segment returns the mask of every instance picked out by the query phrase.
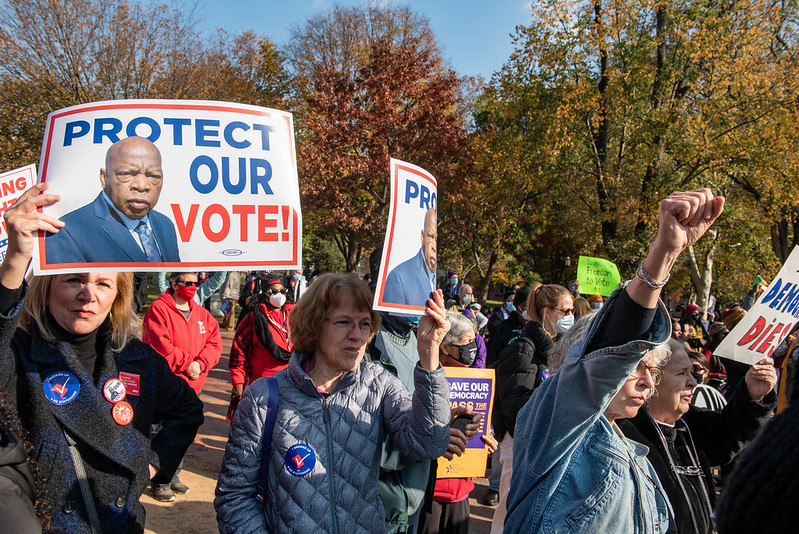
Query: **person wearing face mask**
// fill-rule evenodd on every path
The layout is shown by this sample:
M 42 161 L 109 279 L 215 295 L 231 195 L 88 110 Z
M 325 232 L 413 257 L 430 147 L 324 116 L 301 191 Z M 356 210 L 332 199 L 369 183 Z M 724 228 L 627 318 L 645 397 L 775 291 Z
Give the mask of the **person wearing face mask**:
M 567 332 L 574 322 L 573 297 L 567 288 L 553 284 L 544 285 L 537 283 L 529 289 L 525 312 L 529 317 L 520 336 L 516 338 L 499 354 L 496 369 L 496 396 L 492 420 L 496 433 L 505 435 L 500 444 L 500 461 L 502 465 L 502 476 L 500 482 L 499 501 L 492 524 L 492 533 L 502 533 L 506 510 L 506 504 L 513 468 L 513 439 L 517 415 L 534 391 L 548 376 L 546 355 L 557 335 Z
M 289 314 L 294 307 L 294 303 L 287 303 L 286 289 L 278 278 L 266 280 L 266 289 L 259 299 L 253 311 L 243 319 L 238 328 L 231 348 L 229 365 L 231 377 L 232 389 L 228 419 L 231 420 L 245 387 L 261 377 L 270 376 L 287 367 L 293 347 L 290 339 Z
M 222 348 L 222 340 L 218 323 L 207 310 L 193 300 L 197 290 L 198 278 L 197 273 L 172 273 L 169 279 L 170 286 L 147 310 L 143 323 L 142 340 L 150 345 L 166 359 L 172 372 L 186 381 L 199 396 L 208 373 L 220 360 Z M 152 492 L 155 499 L 164 502 L 175 501 L 175 493 L 184 494 L 188 492 L 188 487 L 179 480 L 178 476 L 183 462 L 170 480 L 163 480 L 153 477 Z M 151 430 L 155 435 L 162 429 L 161 425 L 155 424 Z
M 510 317 L 511 312 L 515 311 L 514 301 L 515 291 L 510 291 L 503 294 L 503 304 L 494 308 L 489 318 L 487 328 L 489 344 L 494 335 L 494 334 L 498 327 L 502 322 Z
M 495 368 L 499 354 L 505 349 L 512 340 L 521 335 L 524 325 L 528 322 L 528 318 L 526 309 L 527 305 L 527 300 L 530 290 L 527 286 L 517 290 L 514 294 L 512 302 L 513 310 L 509 313 L 509 317 L 500 323 L 493 334 L 489 338 L 489 347 L 486 367 Z
M 710 467 L 727 464 L 755 437 L 776 405 L 777 396 L 773 389 L 777 379 L 772 358 L 764 358 L 749 368 L 743 385 L 737 389 L 727 405 L 719 412 L 695 407 L 690 403 L 697 383 L 693 376 L 693 367 L 689 356 L 680 342 L 672 339 L 667 343 L 672 355 L 662 367 L 663 374 L 654 394 L 635 417 L 620 421 L 619 426 L 625 436 L 647 446 L 649 450 L 647 457 L 653 466 L 673 509 L 667 532 L 704 534 L 714 529 L 711 516 L 716 503 L 716 490 Z
M 709 337 L 700 319 L 701 309 L 694 304 L 690 304 L 685 308 L 683 317 L 681 321 L 683 329 L 683 333 L 689 346 L 694 349 L 699 349 L 706 345 L 709 340 Z

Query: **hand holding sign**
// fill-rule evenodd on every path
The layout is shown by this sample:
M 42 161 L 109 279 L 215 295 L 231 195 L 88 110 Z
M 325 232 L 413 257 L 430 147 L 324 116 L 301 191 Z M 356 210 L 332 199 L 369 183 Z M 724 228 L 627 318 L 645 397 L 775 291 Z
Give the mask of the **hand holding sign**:
M 39 207 L 53 205 L 61 199 L 58 195 L 42 193 L 48 189 L 49 184 L 44 183 L 35 185 L 23 193 L 17 201 L 5 211 L 4 218 L 9 241 L 5 259 L 0 267 L 0 283 L 10 289 L 15 289 L 21 286 L 29 263 L 33 254 L 34 244 L 39 231 L 56 232 L 65 225 L 56 218 L 40 212 Z
M 417 347 L 420 359 L 420 364 L 423 369 L 434 370 L 439 367 L 439 345 L 450 328 L 444 306 L 442 290 L 438 289 L 433 294 L 433 298 L 427 301 L 426 315 L 421 317 L 417 333 Z
M 776 371 L 773 365 L 773 358 L 767 357 L 762 359 L 750 368 L 745 377 L 745 382 L 749 393 L 753 400 L 759 401 L 774 388 L 777 382 L 777 378 Z

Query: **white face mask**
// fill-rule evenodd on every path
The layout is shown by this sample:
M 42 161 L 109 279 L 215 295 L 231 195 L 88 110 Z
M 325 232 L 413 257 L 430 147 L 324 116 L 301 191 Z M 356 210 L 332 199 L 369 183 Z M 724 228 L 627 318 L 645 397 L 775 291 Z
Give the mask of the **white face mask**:
M 564 334 L 573 326 L 574 322 L 574 314 L 562 315 L 558 315 L 557 321 L 553 322 L 553 327 L 558 334 Z
M 277 293 L 269 296 L 269 301 L 274 307 L 279 308 L 285 304 L 286 300 L 286 295 L 281 293 Z
M 530 320 L 528 314 L 527 315 L 527 310 L 524 310 L 521 315 L 525 322 Z
M 473 300 L 473 296 L 471 295 L 467 295 L 463 297 L 463 304 L 466 305 L 470 304 Z

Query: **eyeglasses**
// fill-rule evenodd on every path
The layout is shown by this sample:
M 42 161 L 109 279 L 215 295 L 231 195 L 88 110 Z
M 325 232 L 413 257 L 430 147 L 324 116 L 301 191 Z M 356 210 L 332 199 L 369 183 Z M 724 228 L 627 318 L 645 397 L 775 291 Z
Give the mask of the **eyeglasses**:
M 554 308 L 552 308 L 560 312 L 564 315 L 571 315 L 574 313 L 574 309 L 572 308 L 568 309 Z
M 286 294 L 286 290 L 285 288 L 281 289 L 277 289 L 271 288 L 266 290 L 266 294 L 271 295 L 273 295 L 279 293 Z
M 372 321 L 368 320 L 357 322 L 350 319 L 345 319 L 333 320 L 325 318 L 326 321 L 343 332 L 348 333 L 357 325 L 362 335 L 367 335 L 372 332 L 373 325 Z
M 184 286 L 198 286 L 200 282 L 196 281 L 183 281 L 179 280 L 175 282 L 177 285 Z
M 645 372 L 648 371 L 654 385 L 656 386 L 660 384 L 663 374 L 663 370 L 656 366 L 647 366 L 641 362 L 636 370 L 636 371 L 629 376 L 630 379 L 640 380 L 644 375 Z

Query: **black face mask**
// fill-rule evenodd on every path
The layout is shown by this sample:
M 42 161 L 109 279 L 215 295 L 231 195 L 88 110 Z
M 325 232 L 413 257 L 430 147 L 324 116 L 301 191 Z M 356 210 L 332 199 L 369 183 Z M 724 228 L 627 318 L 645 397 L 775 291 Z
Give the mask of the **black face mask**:
M 695 380 L 696 380 L 697 384 L 702 384 L 703 382 L 704 374 L 702 373 L 691 373 Z
M 459 352 L 459 358 L 456 359 L 464 365 L 469 366 L 475 361 L 477 350 L 476 343 L 477 342 L 473 341 L 464 345 L 452 345 L 458 348 Z

